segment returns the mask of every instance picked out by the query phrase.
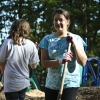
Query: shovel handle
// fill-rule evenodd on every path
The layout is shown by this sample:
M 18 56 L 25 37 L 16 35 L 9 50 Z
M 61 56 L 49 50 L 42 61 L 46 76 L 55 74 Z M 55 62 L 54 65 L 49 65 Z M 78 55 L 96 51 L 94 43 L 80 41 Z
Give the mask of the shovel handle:
M 65 62 L 63 71 L 61 84 L 60 87 L 58 95 L 57 100 L 61 100 L 63 90 L 64 82 L 64 81 L 66 70 L 68 63 L 69 62 Z M 67 50 L 68 54 L 70 52 L 71 44 L 69 41 L 68 48 L 68 52 Z

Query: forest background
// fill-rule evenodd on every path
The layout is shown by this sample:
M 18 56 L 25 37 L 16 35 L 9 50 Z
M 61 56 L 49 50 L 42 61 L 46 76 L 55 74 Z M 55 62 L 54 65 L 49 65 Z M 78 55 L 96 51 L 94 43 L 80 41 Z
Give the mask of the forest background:
M 53 12 L 58 8 L 63 8 L 67 10 L 70 14 L 71 21 L 70 30 L 72 32 L 79 35 L 84 39 L 87 38 L 87 52 L 86 52 L 88 57 L 93 57 L 100 58 L 100 0 L 0 0 L 0 39 L 1 45 L 6 37 L 7 37 L 9 29 L 13 21 L 20 18 L 26 19 L 30 24 L 31 26 L 31 30 L 30 37 L 33 42 L 37 42 L 39 43 L 40 41 L 45 35 L 53 33 L 55 31 L 53 27 Z M 44 74 L 45 76 L 46 70 L 42 68 L 40 68 L 38 72 L 37 71 L 38 75 Z M 44 84 L 45 77 L 41 77 L 43 78 L 41 82 L 42 83 Z M 41 55 L 40 53 L 40 49 L 39 51 L 39 55 Z

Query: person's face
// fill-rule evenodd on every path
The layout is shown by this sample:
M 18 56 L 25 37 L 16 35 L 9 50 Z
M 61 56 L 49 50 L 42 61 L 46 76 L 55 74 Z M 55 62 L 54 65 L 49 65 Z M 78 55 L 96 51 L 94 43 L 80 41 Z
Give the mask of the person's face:
M 67 31 L 67 27 L 69 23 L 69 20 L 66 19 L 63 14 L 55 14 L 54 19 L 54 27 L 58 32 L 65 31 L 63 30 Z

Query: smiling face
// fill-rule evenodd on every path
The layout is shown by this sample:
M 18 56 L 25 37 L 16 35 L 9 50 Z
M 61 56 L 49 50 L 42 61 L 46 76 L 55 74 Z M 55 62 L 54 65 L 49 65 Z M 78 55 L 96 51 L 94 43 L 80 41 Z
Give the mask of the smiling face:
M 54 17 L 54 26 L 57 31 L 57 32 L 61 32 L 65 30 L 66 32 L 68 30 L 69 20 L 67 20 L 63 14 L 56 13 Z
M 58 9 L 54 11 L 53 16 L 54 14 L 54 19 L 53 24 L 54 22 L 54 27 L 57 31 L 57 33 L 66 33 L 66 30 L 67 32 L 70 25 L 70 17 L 68 12 L 64 9 L 58 8 Z

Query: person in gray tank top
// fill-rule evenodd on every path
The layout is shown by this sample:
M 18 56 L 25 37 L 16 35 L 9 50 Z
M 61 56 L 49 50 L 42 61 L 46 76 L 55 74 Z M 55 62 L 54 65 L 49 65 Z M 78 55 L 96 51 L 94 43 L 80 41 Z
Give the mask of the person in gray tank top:
M 30 86 L 29 75 L 29 66 L 28 68 L 29 64 L 31 68 L 36 68 L 39 61 L 40 61 L 39 58 L 38 51 L 36 47 L 35 43 L 34 43 L 30 40 L 29 39 L 30 29 L 30 25 L 26 20 L 22 19 L 19 19 L 14 21 L 10 29 L 8 38 L 4 40 L 4 41 L 0 49 L 0 65 L 1 73 L 3 74 L 4 78 L 4 91 L 6 99 L 7 100 L 24 100 L 25 96 L 25 93 L 28 86 Z

